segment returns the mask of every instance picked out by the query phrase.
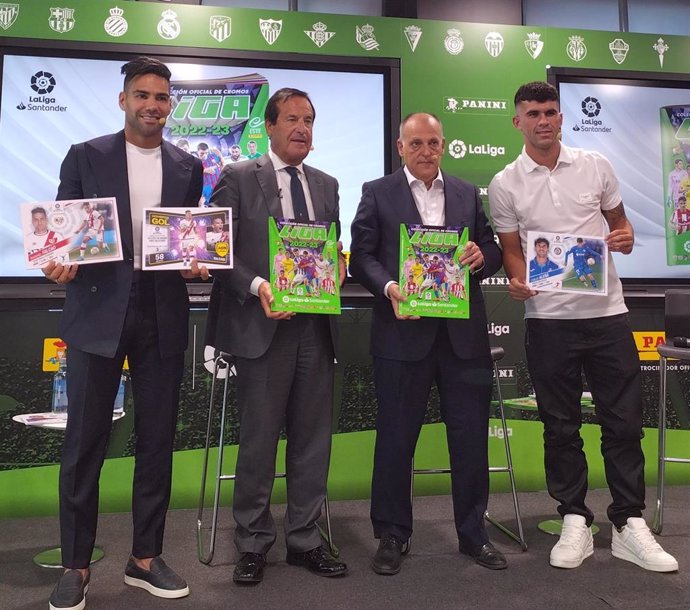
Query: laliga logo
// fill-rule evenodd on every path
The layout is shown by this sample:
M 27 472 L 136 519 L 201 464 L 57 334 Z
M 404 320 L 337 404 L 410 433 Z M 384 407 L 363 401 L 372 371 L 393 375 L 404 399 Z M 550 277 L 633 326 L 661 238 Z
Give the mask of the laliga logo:
M 587 116 L 591 118 L 592 117 L 598 116 L 601 110 L 601 105 L 597 98 L 591 97 L 587 97 L 582 100 L 581 106 L 582 112 Z
M 448 151 L 451 157 L 458 159 L 464 158 L 467 154 L 481 156 L 489 156 L 493 157 L 505 155 L 505 147 L 501 146 L 497 146 L 490 144 L 483 144 L 479 145 L 475 144 L 466 144 L 463 140 L 455 139 L 448 144 Z
M 488 335 L 493 335 L 497 337 L 504 335 L 510 334 L 510 325 L 503 325 L 497 324 L 493 323 L 487 324 Z
M 448 151 L 451 156 L 456 159 L 462 158 L 466 155 L 467 151 L 467 147 L 463 141 L 455 139 L 450 142 L 448 147 Z
M 52 92 L 56 85 L 56 81 L 54 77 L 51 73 L 43 71 L 39 71 L 31 77 L 31 89 L 40 95 L 44 95 Z

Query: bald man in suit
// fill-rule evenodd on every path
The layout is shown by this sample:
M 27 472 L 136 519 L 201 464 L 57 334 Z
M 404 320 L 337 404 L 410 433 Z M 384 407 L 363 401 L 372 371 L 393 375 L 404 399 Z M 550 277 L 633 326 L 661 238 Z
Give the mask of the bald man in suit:
M 374 294 L 371 340 L 378 408 L 371 511 L 374 534 L 381 541 L 371 566 L 377 574 L 390 575 L 400 572 L 402 551 L 412 532 L 412 510 L 410 494 L 411 463 L 423 420 L 431 384 L 435 382 L 440 393 L 442 418 L 447 428 L 455 523 L 461 552 L 474 558 L 477 563 L 492 570 L 506 568 L 505 557 L 490 544 L 482 519 L 488 502 L 488 425 L 492 370 L 485 309 L 479 281 L 495 273 L 501 266 L 501 250 L 496 244 L 475 186 L 440 171 L 439 165 L 445 146 L 441 124 L 435 116 L 417 112 L 402 120 L 397 147 L 405 166 L 392 174 L 366 184 L 352 227 L 350 269 L 352 276 Z M 414 318 L 398 314 L 398 303 L 405 300 L 398 283 L 401 223 L 469 228 L 469 240 L 459 261 L 469 268 L 470 318 L 464 319 Z

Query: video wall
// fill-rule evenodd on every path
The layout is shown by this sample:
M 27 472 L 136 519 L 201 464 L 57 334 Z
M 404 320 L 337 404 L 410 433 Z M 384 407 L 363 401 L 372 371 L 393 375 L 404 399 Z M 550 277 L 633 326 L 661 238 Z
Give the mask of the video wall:
M 167 61 L 172 73 L 173 109 L 164 132 L 165 138 L 195 155 L 199 146 L 207 146 L 222 164 L 259 156 L 269 150 L 263 115 L 266 103 L 272 93 L 285 86 L 308 91 L 316 110 L 312 151 L 306 162 L 336 177 L 340 184 L 342 239 L 347 251 L 350 238 L 349 223 L 354 216 L 364 182 L 382 175 L 390 161 L 387 144 L 388 96 L 386 76 L 383 72 L 360 71 L 315 65 L 310 69 L 268 67 L 255 62 L 250 65 L 234 65 L 197 59 L 193 62 Z M 60 164 L 70 145 L 122 129 L 124 116 L 117 103 L 122 86 L 121 66 L 129 57 L 105 58 L 63 57 L 6 53 L 2 58 L 2 85 L 0 91 L 0 155 L 4 162 L 0 178 L 0 197 L 4 212 L 0 220 L 0 250 L 5 255 L 0 277 L 42 277 L 41 271 L 29 271 L 25 268 L 19 207 L 22 202 L 52 201 L 57 191 Z

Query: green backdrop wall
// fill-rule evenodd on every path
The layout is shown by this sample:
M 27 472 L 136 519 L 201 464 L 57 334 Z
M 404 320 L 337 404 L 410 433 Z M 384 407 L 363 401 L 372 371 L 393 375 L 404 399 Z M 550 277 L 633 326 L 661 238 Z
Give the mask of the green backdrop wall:
M 351 16 L 102 0 L 64 0 L 57 9 L 53 0 L 19 0 L 0 5 L 0 45 L 61 46 L 86 42 L 150 47 L 152 55 L 168 47 L 184 47 L 186 56 L 224 50 L 229 58 L 237 51 L 355 57 L 387 57 L 401 61 L 401 114 L 424 109 L 441 117 L 447 142 L 467 154 L 444 157 L 443 170 L 477 183 L 483 194 L 492 176 L 519 153 L 522 139 L 511 123 L 513 94 L 519 83 L 545 78 L 547 65 L 687 73 L 690 38 L 676 36 Z M 0 516 L 52 515 L 56 510 L 60 433 L 24 428 L 10 420 L 14 413 L 46 410 L 50 389 L 50 377 L 41 371 L 40 337 L 56 336 L 56 311 L 26 311 L 14 301 L 9 307 L 0 289 L 0 444 Z M 375 407 L 367 349 L 369 313 L 366 306 L 346 310 L 340 321 L 344 338 L 337 376 L 336 408 L 341 418 L 334 441 L 329 488 L 331 499 L 368 497 L 369 492 Z M 194 506 L 197 500 L 209 386 L 208 373 L 190 355 L 185 378 L 175 465 L 173 507 Z M 509 300 L 502 277 L 485 282 L 492 344 L 505 346 L 507 354 L 500 367 L 504 393 L 509 398 L 530 392 L 522 346 L 522 308 Z M 511 410 L 509 424 L 518 486 L 523 490 L 544 488 L 540 424 L 532 413 Z M 103 510 L 128 510 L 132 468 L 130 417 L 116 424 L 111 456 L 104 468 L 101 484 L 101 501 Z M 647 481 L 655 480 L 657 364 L 652 359 L 644 368 Z M 438 422 L 434 398 L 418 450 L 417 463 L 423 468 L 447 463 L 444 429 Z M 662 303 L 631 303 L 632 321 L 645 359 L 644 336 L 657 340 L 664 323 Z M 590 486 L 604 486 L 597 426 L 585 424 L 586 449 L 590 462 Z M 680 416 L 672 422 L 677 427 L 688 421 L 685 383 L 682 377 L 671 383 L 673 405 Z M 417 483 L 417 493 L 447 493 L 447 477 L 425 477 Z M 489 427 L 491 463 L 504 463 L 496 419 Z M 270 19 L 280 22 L 280 33 L 271 44 L 262 35 L 259 22 Z M 688 432 L 673 430 L 669 439 L 669 451 L 682 454 Z M 619 38 L 630 46 L 623 63 L 617 62 L 608 45 Z M 211 25 L 219 18 L 230 18 L 229 36 L 213 38 Z M 689 481 L 690 472 L 670 467 L 670 482 Z M 504 491 L 508 484 L 501 474 L 492 478 L 493 491 Z M 192 324 L 203 329 L 204 309 L 193 312 Z M 342 120 L 357 121 L 357 98 L 353 93 L 351 114 Z M 317 30 L 334 34 L 329 37 L 309 36 Z M 279 481 L 276 492 L 280 501 L 285 491 Z M 228 463 L 232 464 L 234 446 L 228 450 Z M 236 441 L 236 430 L 230 430 L 231 442 Z

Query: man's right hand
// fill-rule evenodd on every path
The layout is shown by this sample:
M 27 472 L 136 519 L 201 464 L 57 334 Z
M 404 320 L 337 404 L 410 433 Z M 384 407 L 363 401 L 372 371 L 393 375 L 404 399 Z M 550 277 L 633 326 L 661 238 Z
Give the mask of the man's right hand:
M 510 280 L 509 291 L 510 296 L 515 300 L 520 301 L 524 301 L 538 294 L 538 291 L 532 289 L 522 280 L 515 277 Z
M 387 292 L 396 318 L 400 320 L 416 320 L 420 319 L 420 316 L 401 315 L 399 312 L 399 303 L 408 300 L 401 292 L 398 283 L 393 283 L 389 285 Z
M 66 284 L 72 281 L 75 277 L 77 273 L 79 265 L 77 263 L 65 265 L 52 261 L 47 265 L 41 269 L 46 278 L 58 284 Z
M 283 320 L 292 318 L 295 314 L 294 312 L 280 312 L 271 310 L 271 305 L 274 299 L 269 281 L 264 281 L 259 285 L 258 294 L 262 307 L 267 318 L 278 320 Z

